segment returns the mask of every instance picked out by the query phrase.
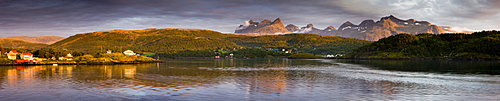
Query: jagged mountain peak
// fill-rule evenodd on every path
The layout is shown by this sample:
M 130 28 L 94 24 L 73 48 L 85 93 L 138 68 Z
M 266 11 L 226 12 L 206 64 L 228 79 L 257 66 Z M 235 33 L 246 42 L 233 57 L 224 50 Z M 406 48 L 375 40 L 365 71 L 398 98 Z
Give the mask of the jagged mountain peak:
M 370 19 L 371 20 L 365 20 L 360 23 L 359 26 L 366 27 L 375 25 L 377 23 L 375 21 Z
M 408 19 L 407 22 L 416 22 L 416 20 L 414 19 Z
M 384 17 L 380 18 L 382 19 L 389 19 L 400 20 L 402 20 L 392 15 Z
M 290 24 L 285 27 L 288 31 L 293 32 L 297 31 L 298 29 L 299 31 L 299 27 L 295 26 L 297 25 Z
M 282 20 L 279 18 L 275 19 L 271 24 L 279 24 L 283 25 Z
M 288 24 L 287 27 L 289 26 L 296 27 L 298 27 L 296 25 L 292 24 Z
M 260 22 L 256 22 L 252 20 L 247 21 L 251 24 L 258 24 Z
M 336 28 L 332 26 L 328 26 L 328 27 L 324 29 L 332 29 L 336 30 Z
M 347 21 L 342 24 L 343 25 L 355 25 L 349 21 Z
M 431 25 L 426 29 L 419 32 L 420 33 L 431 33 L 438 34 L 444 32 L 444 30 L 440 27 L 436 25 Z
M 265 19 L 259 23 L 265 23 L 270 22 L 272 21 L 268 19 Z
M 280 18 L 278 18 L 272 22 L 269 20 L 265 20 L 261 22 L 257 25 L 250 20 L 244 25 L 242 25 L 234 32 L 239 33 L 265 33 L 268 35 L 274 33 L 290 32 L 299 33 L 307 33 L 324 35 L 339 36 L 368 40 L 375 41 L 379 39 L 400 33 L 409 33 L 413 34 L 426 33 L 432 33 L 437 34 L 447 32 L 453 32 L 449 31 L 450 27 L 445 27 L 433 25 L 426 21 L 418 21 L 414 19 L 402 20 L 398 18 L 393 15 L 388 16 L 382 17 L 379 21 L 375 21 L 370 19 L 364 20 L 358 25 L 356 25 L 349 21 L 342 23 L 340 27 L 336 28 L 332 26 L 328 26 L 328 27 L 324 29 L 320 29 L 314 28 L 314 24 L 308 24 L 304 27 L 298 27 L 292 24 L 289 24 L 285 27 Z
M 324 30 L 321 30 L 313 27 L 315 26 L 312 24 L 311 24 L 306 25 L 308 26 L 302 27 L 298 30 L 292 32 L 297 33 L 320 33 Z
M 358 25 L 355 25 L 349 21 L 347 21 L 343 23 L 339 28 L 339 30 L 342 29 L 342 30 L 346 28 L 347 27 L 355 27 Z
M 305 27 L 309 28 L 313 28 L 315 26 L 313 24 L 309 24 Z
M 235 33 L 291 33 L 291 32 L 287 30 L 283 24 L 280 18 L 278 18 L 273 21 L 266 19 L 262 21 L 259 23 L 251 23 L 249 22 L 253 20 L 251 20 L 247 22 L 245 22 L 245 25 L 240 25 L 237 29 L 236 27 Z
M 377 24 L 383 27 L 399 27 L 401 26 L 397 23 L 399 22 L 395 22 L 391 19 L 383 19 L 379 21 L 378 20 Z
M 397 24 L 403 24 L 405 21 L 398 18 L 392 15 L 386 17 L 384 17 L 379 20 L 382 21 L 391 21 Z
M 263 26 L 264 25 L 268 25 L 272 23 L 270 20 L 266 19 L 265 19 L 258 24 L 258 25 Z

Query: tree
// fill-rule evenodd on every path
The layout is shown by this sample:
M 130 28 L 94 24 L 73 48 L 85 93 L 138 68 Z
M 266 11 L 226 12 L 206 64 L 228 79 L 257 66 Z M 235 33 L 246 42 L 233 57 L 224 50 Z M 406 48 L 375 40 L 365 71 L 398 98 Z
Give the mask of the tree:
M 312 54 L 306 53 L 299 53 L 291 55 L 290 54 L 289 58 L 296 59 L 310 59 L 319 58 L 323 58 L 323 57 Z
M 267 56 L 267 52 L 264 50 L 256 48 L 250 48 L 248 49 L 242 49 L 235 51 L 234 52 L 234 57 L 241 58 L 262 58 Z
M 89 61 L 93 58 L 95 58 L 91 55 L 84 55 L 82 56 L 77 57 L 76 56 L 75 61 L 80 62 L 86 61 L 84 62 Z

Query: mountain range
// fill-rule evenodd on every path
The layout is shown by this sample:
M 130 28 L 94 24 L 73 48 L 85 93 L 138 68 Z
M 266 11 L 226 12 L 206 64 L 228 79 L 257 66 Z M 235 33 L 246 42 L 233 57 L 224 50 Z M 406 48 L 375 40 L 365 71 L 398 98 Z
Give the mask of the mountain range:
M 64 39 L 65 39 L 64 37 L 54 36 L 40 36 L 36 37 L 22 36 L 11 36 L 13 37 L 1 38 L 0 39 L 0 45 L 5 48 L 15 48 L 34 49 L 39 49 L 48 45 Z
M 356 25 L 349 21 L 347 21 L 341 25 L 338 29 L 332 26 L 322 29 L 315 28 L 313 24 L 309 24 L 304 27 L 300 27 L 300 28 L 295 25 L 291 24 L 284 26 L 280 18 L 278 18 L 274 21 L 266 20 L 260 22 L 256 22 L 252 20 L 246 21 L 244 25 L 240 25 L 235 31 L 235 33 L 242 34 L 256 34 L 263 35 L 278 34 L 301 33 L 307 33 L 323 35 L 337 36 L 360 39 L 372 41 L 376 41 L 383 38 L 402 33 L 416 34 L 423 33 L 431 33 L 435 34 L 448 33 L 456 33 L 450 29 L 450 27 L 434 25 L 426 21 L 419 21 L 412 19 L 402 20 L 392 15 L 384 17 L 377 21 L 369 20 L 363 20 L 360 24 Z

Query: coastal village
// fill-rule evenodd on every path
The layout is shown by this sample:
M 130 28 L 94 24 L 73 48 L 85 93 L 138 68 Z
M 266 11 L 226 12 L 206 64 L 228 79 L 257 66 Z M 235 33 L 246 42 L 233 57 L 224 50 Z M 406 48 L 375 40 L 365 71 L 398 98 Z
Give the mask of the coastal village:
M 88 64 L 88 62 L 93 62 L 110 63 L 108 62 L 117 63 L 137 63 L 140 61 L 151 61 L 156 59 L 148 58 L 150 57 L 141 56 L 133 51 L 131 50 L 127 50 L 122 53 L 114 53 L 113 54 L 111 50 L 106 51 L 106 53 L 101 57 L 95 58 L 91 55 L 86 55 L 78 57 L 74 57 L 71 53 L 69 53 L 64 56 L 56 56 L 54 55 L 50 58 L 43 58 L 35 57 L 34 54 L 26 52 L 19 52 L 15 50 L 10 50 L 12 51 L 7 52 L 1 56 L 7 56 L 7 59 L 13 61 L 12 63 L 4 63 L 4 65 L 38 65 L 51 64 L 55 65 L 60 64 Z M 121 60 L 118 58 L 130 58 L 132 59 Z M 95 60 L 104 60 L 104 62 L 98 61 Z M 147 58 L 145 59 L 136 59 L 138 58 Z M 83 56 L 86 59 L 82 59 Z

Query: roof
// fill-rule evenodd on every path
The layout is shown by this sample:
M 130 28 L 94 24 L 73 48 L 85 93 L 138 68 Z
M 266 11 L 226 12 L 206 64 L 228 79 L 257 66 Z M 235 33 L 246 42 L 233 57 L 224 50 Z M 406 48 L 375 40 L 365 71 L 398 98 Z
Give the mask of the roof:
M 19 53 L 15 50 L 11 50 L 12 53 Z
M 22 53 L 22 55 L 34 55 L 31 53 Z

